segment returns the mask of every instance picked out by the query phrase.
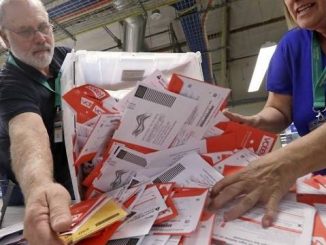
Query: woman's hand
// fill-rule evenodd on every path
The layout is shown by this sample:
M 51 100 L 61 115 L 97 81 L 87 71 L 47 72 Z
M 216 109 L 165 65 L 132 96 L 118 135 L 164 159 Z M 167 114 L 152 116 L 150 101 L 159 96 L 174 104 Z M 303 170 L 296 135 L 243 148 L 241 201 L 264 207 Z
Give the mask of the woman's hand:
M 222 180 L 215 184 L 207 201 L 206 206 L 208 210 L 215 211 L 225 206 L 228 202 L 236 199 L 236 204 L 224 213 L 224 219 L 227 221 L 235 219 L 239 217 L 255 206 L 258 203 L 263 203 L 265 206 L 265 213 L 262 220 L 262 226 L 267 227 L 271 226 L 277 214 L 279 202 L 289 189 L 296 182 L 297 176 L 293 168 L 290 163 L 272 160 L 268 155 L 253 162 L 238 173 L 226 177 Z
M 224 109 L 223 112 L 224 115 L 229 119 L 234 122 L 238 122 L 239 123 L 248 125 L 254 127 L 258 127 L 259 123 L 259 121 L 260 117 L 258 115 L 246 116 L 236 113 L 234 113 L 228 110 L 229 109 Z

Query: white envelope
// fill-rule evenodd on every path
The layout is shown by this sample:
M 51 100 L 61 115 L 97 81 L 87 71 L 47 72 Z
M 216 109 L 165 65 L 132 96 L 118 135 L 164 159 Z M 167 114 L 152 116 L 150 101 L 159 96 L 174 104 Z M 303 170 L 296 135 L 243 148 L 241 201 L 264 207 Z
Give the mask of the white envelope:
M 172 145 L 175 146 L 180 145 L 197 140 L 199 140 L 203 138 L 207 130 L 213 126 L 215 122 L 214 118 L 217 116 L 222 105 L 230 92 L 230 89 L 216 86 L 204 82 L 180 75 L 174 74 L 171 79 L 168 86 L 169 90 L 184 96 L 190 98 L 194 99 L 198 101 L 198 105 L 193 112 L 191 116 L 185 123 L 181 130 L 178 134 Z
M 146 154 L 145 156 L 148 161 L 148 167 L 154 171 L 149 172 L 152 175 L 145 175 L 151 177 L 160 173 L 177 162 L 178 161 L 183 157 L 191 152 L 203 153 L 206 151 L 205 150 L 201 142 L 197 141 L 199 142 L 195 142 L 167 149 Z
M 138 236 L 142 236 L 148 234 L 151 228 L 155 221 L 157 216 L 160 211 L 166 209 L 165 203 L 161 195 L 156 186 L 152 186 L 145 190 L 141 198 L 139 198 L 127 218 L 123 223 L 113 235 L 110 240 L 119 239 Z
M 204 205 L 208 192 L 208 190 L 203 188 L 175 188 L 174 190 L 173 201 L 178 211 L 178 216 L 172 219 L 161 224 L 155 225 L 152 227 L 151 232 L 155 234 L 180 235 L 190 234 L 190 233 L 195 231 L 200 219 Z
M 117 128 L 120 122 L 121 116 L 114 114 L 103 114 L 99 116 L 97 121 L 88 137 L 77 158 L 75 164 L 80 164 L 87 161 L 91 160 L 95 156 L 97 152 L 102 151 L 106 144 L 111 138 L 114 132 Z
M 255 160 L 258 159 L 259 156 L 251 150 L 247 149 L 248 148 L 244 148 L 240 150 L 239 150 L 232 155 L 221 161 L 220 161 L 215 165 L 214 166 L 215 169 L 221 173 L 223 173 L 224 167 L 225 165 L 240 166 L 246 166 L 250 164 L 250 162 Z
M 165 245 L 168 241 L 170 237 L 170 235 L 159 235 L 149 234 L 151 235 L 146 235 L 142 243 L 142 245 Z
M 173 93 L 168 91 L 160 91 L 145 84 L 140 83 L 137 88 L 127 107 L 123 116 L 119 127 L 113 136 L 113 139 L 122 142 L 133 144 L 153 150 L 161 150 L 169 148 L 172 142 L 189 116 L 197 105 L 197 101 Z
M 174 235 L 175 236 L 171 236 L 165 245 L 179 245 L 179 243 L 181 240 L 182 236 L 178 236 Z
M 246 214 L 235 220 L 227 222 L 223 222 L 223 213 L 225 209 L 220 210 L 217 215 L 213 232 L 213 238 L 227 243 L 238 244 L 243 244 L 244 241 L 248 244 L 285 245 L 311 245 L 311 241 L 315 212 L 315 208 L 309 205 L 291 201 L 281 201 L 279 208 L 279 212 L 276 220 L 272 226 L 266 229 L 262 228 L 261 221 L 265 210 L 263 206 L 259 206 L 250 210 Z
M 129 183 L 131 179 L 139 174 L 141 174 L 142 170 L 146 168 L 147 162 L 144 154 L 138 152 L 122 146 L 116 146 L 116 149 L 112 151 L 110 155 L 103 165 L 99 176 L 96 177 L 93 182 L 93 186 L 100 191 L 105 192 L 113 190 L 123 186 Z
M 152 74 L 148 76 L 143 80 L 141 82 L 150 86 L 157 88 L 158 90 L 162 90 L 164 91 L 167 85 L 167 82 L 163 75 L 161 71 L 157 70 L 155 70 Z M 131 99 L 137 88 L 138 87 L 134 87 L 129 93 L 117 102 L 115 106 L 121 113 L 124 112 L 130 102 Z
M 316 204 L 318 203 L 314 204 L 314 205 L 317 211 L 314 225 L 314 229 L 312 241 L 313 241 L 312 245 L 326 245 L 326 205 L 324 204 Z
M 208 188 L 212 187 L 215 183 L 223 178 L 221 174 L 211 166 L 196 153 L 189 153 L 181 159 L 175 164 L 169 168 L 160 175 L 153 178 L 153 182 L 156 183 L 175 182 L 177 186 L 187 187 L 191 187 Z
M 190 234 L 185 236 L 183 241 L 183 245 L 199 245 L 197 244 L 204 245 L 210 245 L 211 243 L 211 239 L 213 228 L 213 227 L 215 220 L 215 215 L 213 214 L 205 214 L 205 212 L 203 212 L 203 214 L 196 230 L 196 231 Z

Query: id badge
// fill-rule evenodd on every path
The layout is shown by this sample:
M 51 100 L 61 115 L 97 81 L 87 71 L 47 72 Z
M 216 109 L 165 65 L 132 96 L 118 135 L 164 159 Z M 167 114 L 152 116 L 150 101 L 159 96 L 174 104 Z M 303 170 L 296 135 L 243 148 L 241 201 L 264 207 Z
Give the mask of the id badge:
M 54 123 L 54 143 L 59 143 L 63 142 L 63 133 L 62 116 L 62 111 L 59 109 L 56 110 L 56 111 Z
M 317 118 L 309 123 L 309 127 L 310 131 L 312 131 L 320 126 L 326 122 L 326 118 L 323 116 L 318 118 Z

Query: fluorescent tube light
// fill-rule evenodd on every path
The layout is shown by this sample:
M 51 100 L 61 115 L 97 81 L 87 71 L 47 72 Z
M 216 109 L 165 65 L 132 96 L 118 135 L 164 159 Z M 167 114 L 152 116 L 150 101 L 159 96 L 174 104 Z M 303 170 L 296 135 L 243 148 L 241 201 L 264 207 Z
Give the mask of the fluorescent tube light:
M 276 48 L 276 43 L 274 43 L 268 42 L 263 45 L 260 50 L 259 53 L 256 63 L 255 67 L 250 84 L 248 90 L 248 92 L 254 92 L 258 91 L 263 80 L 271 58 Z

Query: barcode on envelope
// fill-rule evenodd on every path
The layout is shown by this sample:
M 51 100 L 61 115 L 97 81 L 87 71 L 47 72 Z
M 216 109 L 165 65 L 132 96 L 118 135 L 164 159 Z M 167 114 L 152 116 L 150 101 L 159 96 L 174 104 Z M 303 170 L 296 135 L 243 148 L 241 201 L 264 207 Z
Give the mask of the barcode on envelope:
M 204 126 L 211 114 L 214 109 L 214 106 L 212 106 L 207 110 L 205 111 L 205 115 L 199 122 L 199 126 L 202 127 Z
M 144 76 L 144 72 L 146 72 L 143 70 L 123 70 L 122 72 L 122 76 L 121 80 L 124 81 L 139 81 L 143 80 Z
M 158 224 L 153 226 L 156 227 L 161 227 L 159 228 L 164 227 L 172 227 L 172 224 L 162 223 L 164 224 Z
M 177 165 L 173 167 L 164 173 L 160 176 L 155 179 L 154 179 L 153 183 L 163 183 L 171 181 L 175 177 L 185 170 L 185 167 L 181 164 L 177 164 Z
M 140 240 L 140 238 L 125 238 L 127 239 L 123 239 L 113 240 L 108 242 L 107 245 L 136 245 Z
M 117 158 L 121 159 L 126 161 L 137 165 L 142 167 L 146 167 L 147 166 L 147 162 L 146 159 L 121 149 L 116 156 L 117 156 Z
M 168 107 L 172 107 L 176 99 L 176 97 L 159 91 L 140 85 L 139 85 L 135 94 L 135 97 L 137 97 L 154 103 L 162 105 Z
M 102 220 L 101 220 L 95 224 L 96 228 L 98 226 L 101 226 L 105 223 L 109 222 L 110 220 L 114 220 L 116 217 L 120 215 L 120 213 L 116 213 L 108 217 L 106 217 Z

